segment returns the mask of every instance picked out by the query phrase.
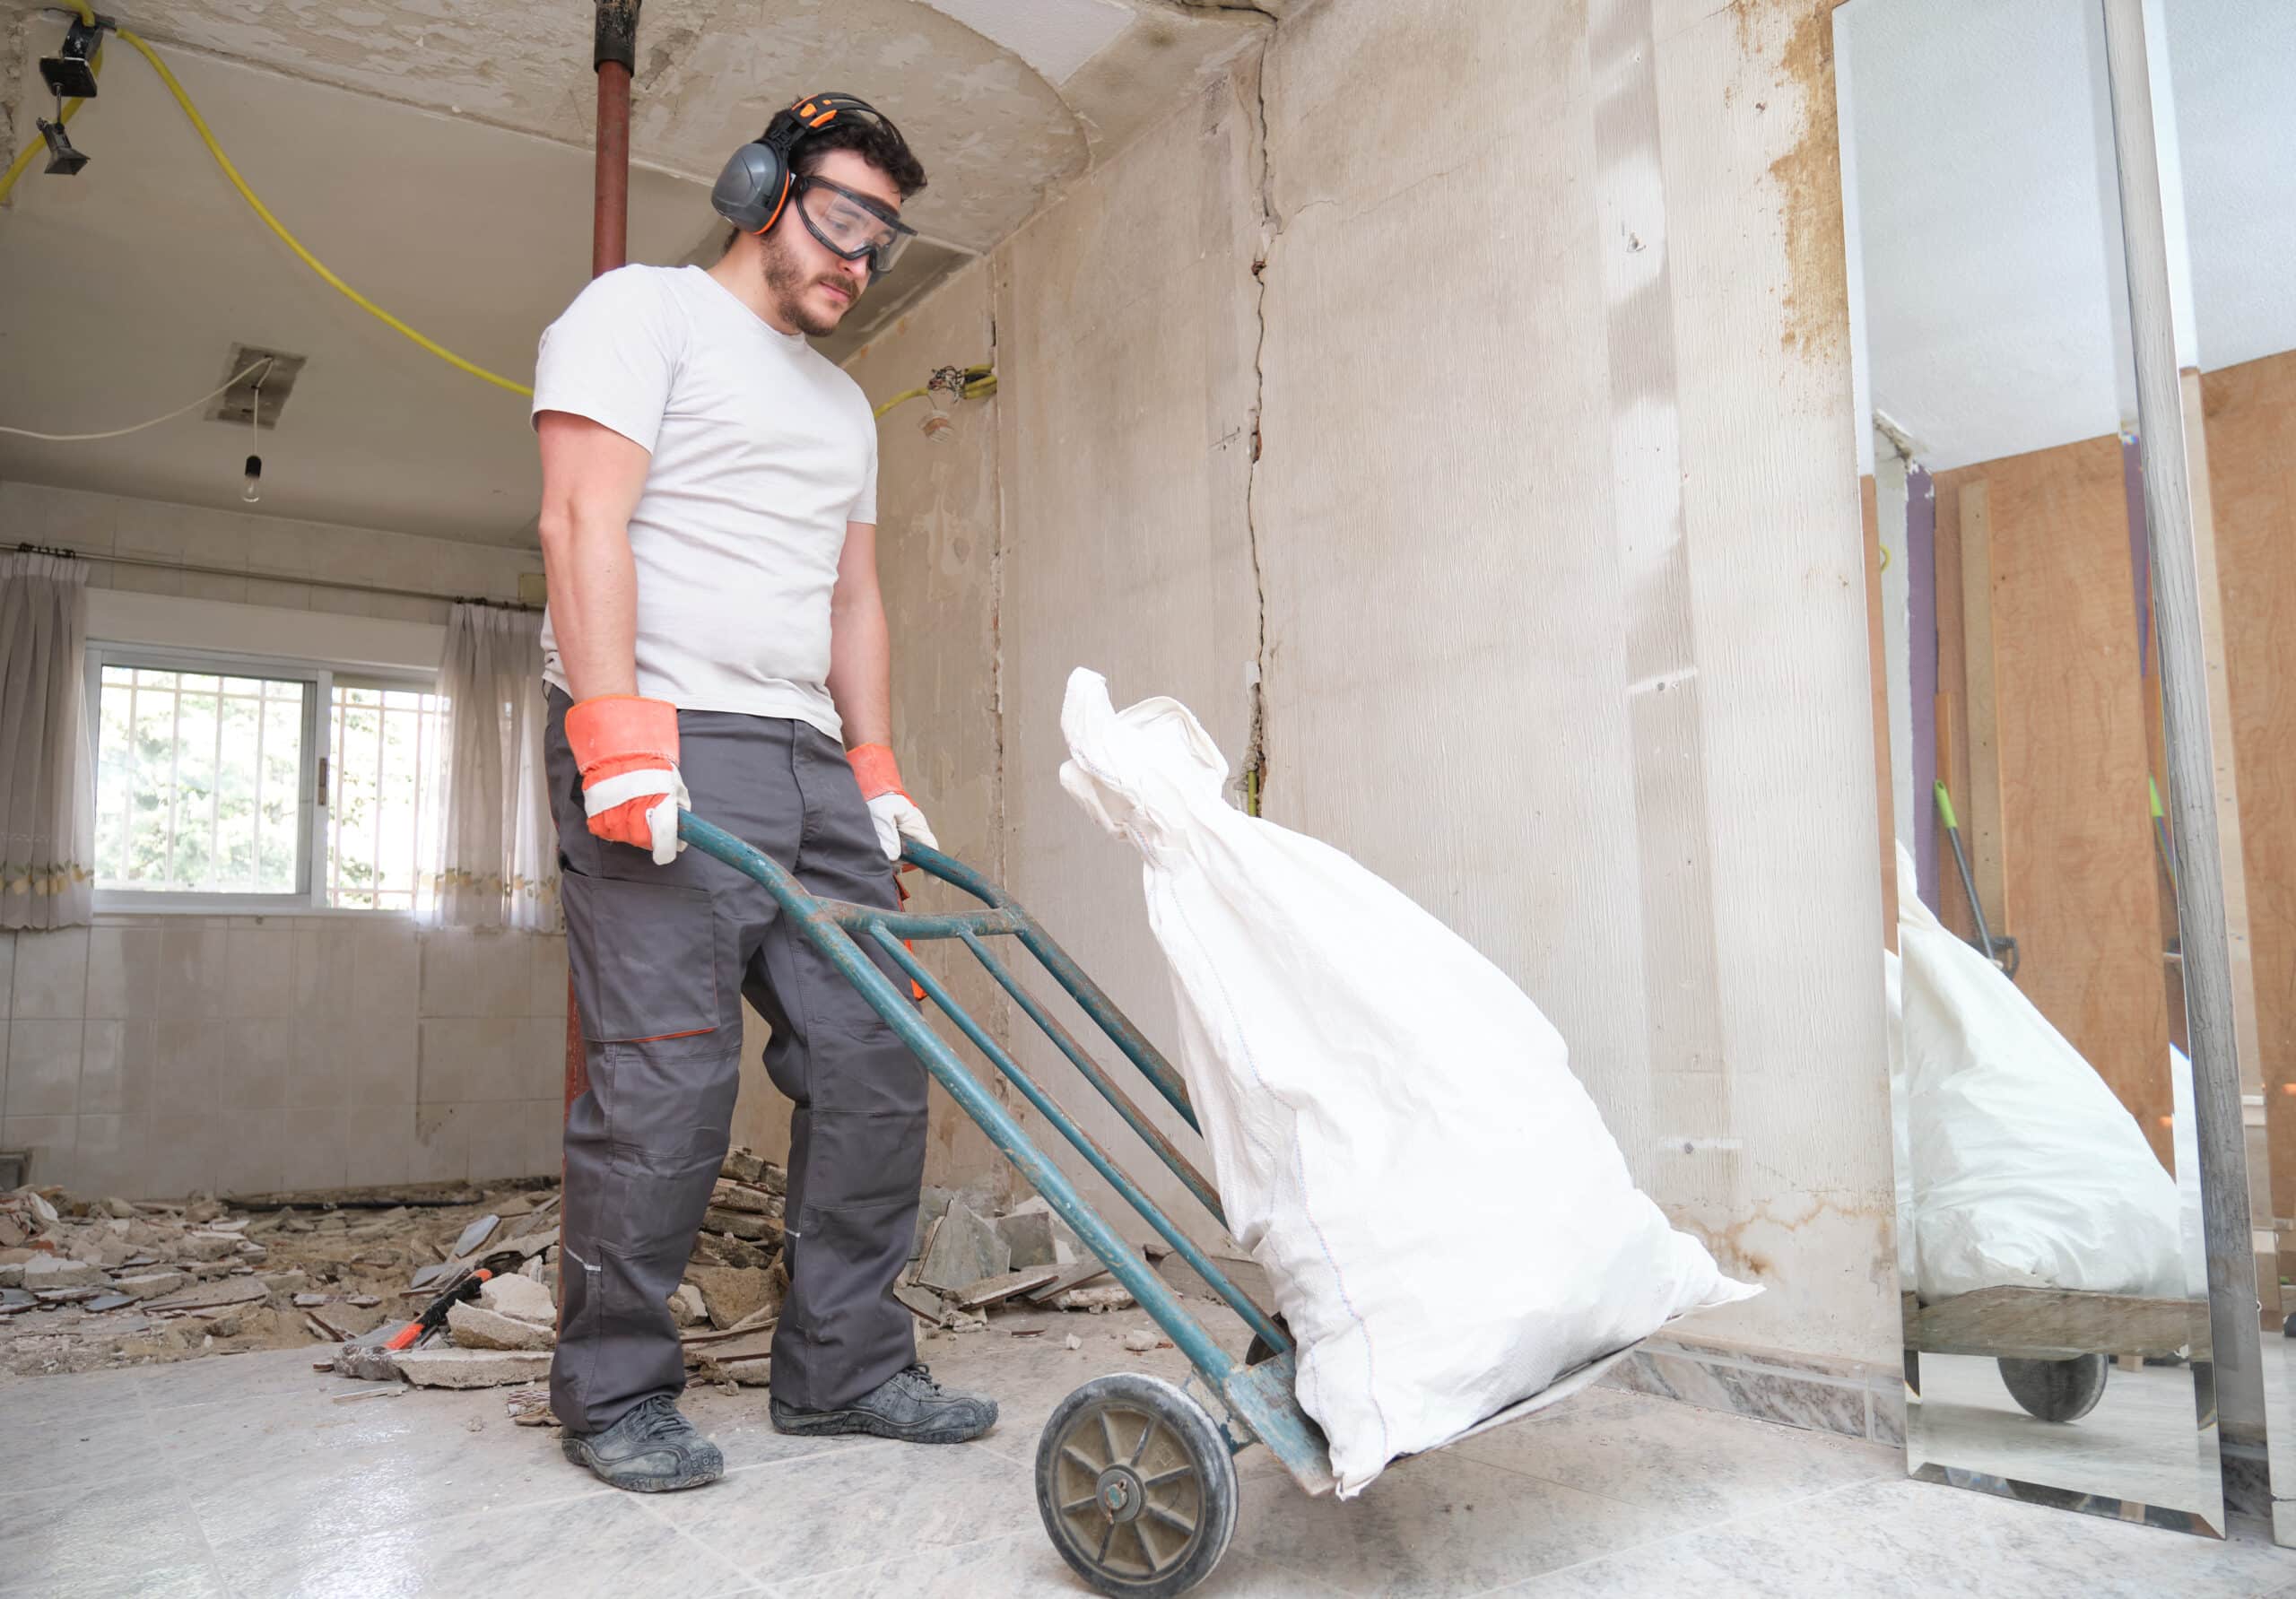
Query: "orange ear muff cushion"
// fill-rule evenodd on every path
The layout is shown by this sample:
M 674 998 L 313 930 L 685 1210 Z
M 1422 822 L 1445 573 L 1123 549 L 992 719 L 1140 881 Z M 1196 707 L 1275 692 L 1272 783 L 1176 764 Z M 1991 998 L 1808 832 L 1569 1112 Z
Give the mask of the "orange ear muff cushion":
M 754 230 L 754 236 L 761 236 L 773 227 L 785 205 L 792 187 L 791 178 L 786 173 L 780 191 L 764 225 Z

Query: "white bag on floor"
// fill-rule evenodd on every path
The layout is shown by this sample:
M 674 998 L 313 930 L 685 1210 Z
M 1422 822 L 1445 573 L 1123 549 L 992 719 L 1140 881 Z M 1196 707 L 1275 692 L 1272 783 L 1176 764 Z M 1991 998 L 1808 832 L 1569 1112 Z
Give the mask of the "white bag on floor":
M 2018 1286 L 2180 1298 L 2187 1292 L 2178 1189 L 2134 1118 L 2095 1070 L 1996 966 L 1944 927 L 1919 898 L 1913 861 L 1899 846 L 1904 1091 L 1912 1183 L 1915 1287 L 1926 1303 L 1992 1287 Z
M 1116 714 L 1100 676 L 1081 669 L 1071 676 L 1062 720 L 1070 753 L 1062 785 L 1102 825 L 1141 848 L 1149 921 L 1170 965 L 1179 1021 L 1180 1055 L 1231 1231 L 1265 1269 L 1299 1348 L 1298 1397 L 1326 1434 L 1342 1498 L 1357 1494 L 1395 1457 L 1438 1445 L 1578 1367 L 1642 1339 L 1674 1317 L 1759 1292 L 1723 1277 L 1703 1246 L 1674 1230 L 1634 1184 L 1592 1101 L 1569 1069 L 1565 1042 L 1528 998 L 1482 955 L 1401 893 L 1331 847 L 1240 813 L 1222 797 L 1227 765 L 1197 720 L 1176 700 L 1154 698 Z

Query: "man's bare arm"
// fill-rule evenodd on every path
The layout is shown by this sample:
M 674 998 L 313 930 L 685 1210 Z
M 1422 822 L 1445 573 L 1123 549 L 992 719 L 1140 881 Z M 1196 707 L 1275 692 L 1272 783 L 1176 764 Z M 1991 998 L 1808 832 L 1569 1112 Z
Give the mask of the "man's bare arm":
M 644 487 L 651 456 L 642 446 L 594 421 L 568 413 L 545 411 L 536 419 L 544 478 L 539 525 L 553 636 L 572 696 L 578 701 L 604 695 L 634 694 L 635 578 L 627 525 Z
M 875 557 L 875 526 L 865 523 L 848 523 L 832 595 L 831 664 L 827 685 L 840 718 L 846 747 L 891 743 L 889 633 L 883 612 Z

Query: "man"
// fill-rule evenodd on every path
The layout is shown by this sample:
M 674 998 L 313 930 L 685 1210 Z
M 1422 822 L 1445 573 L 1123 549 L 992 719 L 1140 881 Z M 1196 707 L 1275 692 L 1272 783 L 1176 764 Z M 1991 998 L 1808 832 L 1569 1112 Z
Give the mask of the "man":
M 715 1480 L 722 1456 L 675 1409 L 684 1369 L 667 1298 L 679 1284 L 729 1140 L 745 996 L 770 1023 L 766 1070 L 794 1105 L 785 1240 L 791 1283 L 772 1347 L 770 1417 L 781 1431 L 961 1442 L 994 1424 L 994 1403 L 941 1391 L 917 1360 L 910 1316 L 890 1295 L 912 1239 L 925 1151 L 927 1081 L 918 1060 L 752 879 L 676 842 L 680 803 L 770 854 L 814 894 L 891 908 L 901 837 L 933 842 L 924 817 L 903 792 L 890 745 L 888 639 L 874 560 L 876 434 L 866 398 L 805 340 L 831 331 L 906 238 L 899 206 L 925 185 L 922 168 L 888 120 L 843 96 L 802 100 L 732 161 L 714 199 L 737 232 L 713 268 L 627 267 L 596 279 L 543 337 L 534 400 L 544 477 L 540 526 L 550 600 L 543 637 L 550 708 L 546 743 L 572 970 L 590 1083 L 566 1122 L 561 1316 L 551 1392 L 568 1456 L 622 1489 L 660 1492 Z

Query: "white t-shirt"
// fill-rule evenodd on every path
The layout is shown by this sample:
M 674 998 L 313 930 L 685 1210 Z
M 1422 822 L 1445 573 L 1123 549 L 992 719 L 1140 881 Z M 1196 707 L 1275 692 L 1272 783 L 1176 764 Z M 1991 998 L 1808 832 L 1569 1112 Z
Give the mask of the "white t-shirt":
M 688 708 L 798 719 L 841 739 L 841 724 L 825 684 L 830 665 L 831 595 L 848 522 L 875 522 L 876 432 L 871 407 L 857 385 L 798 335 L 779 334 L 702 269 L 630 265 L 596 277 L 541 338 L 532 410 L 566 412 L 590 419 L 648 448 L 652 457 L 643 491 L 628 524 L 636 578 L 636 691 Z M 570 692 L 547 613 L 541 632 L 546 682 Z

